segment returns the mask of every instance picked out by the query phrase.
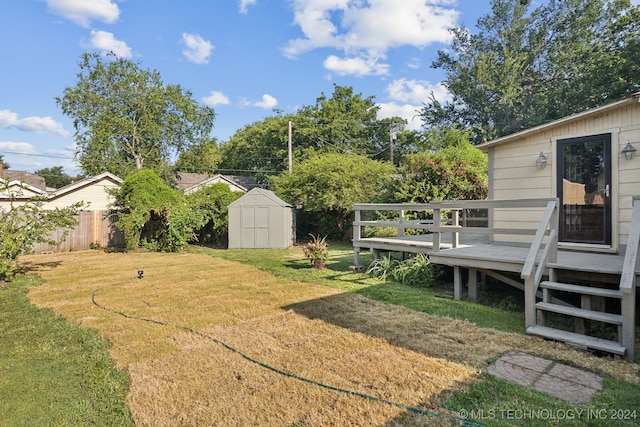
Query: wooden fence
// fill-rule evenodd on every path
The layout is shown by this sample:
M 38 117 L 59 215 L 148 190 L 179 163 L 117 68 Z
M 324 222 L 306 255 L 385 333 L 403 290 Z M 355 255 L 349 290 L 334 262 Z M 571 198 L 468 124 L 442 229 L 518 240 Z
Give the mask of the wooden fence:
M 109 211 L 103 210 L 99 211 L 81 211 L 78 216 L 78 224 L 74 229 L 70 230 L 64 242 L 58 245 L 52 245 L 45 243 L 38 243 L 34 245 L 34 253 L 66 252 L 89 249 L 97 246 L 101 247 L 118 248 L 124 246 L 124 235 L 113 225 L 117 218 L 109 215 Z M 57 230 L 50 235 L 55 240 L 59 240 L 65 231 Z

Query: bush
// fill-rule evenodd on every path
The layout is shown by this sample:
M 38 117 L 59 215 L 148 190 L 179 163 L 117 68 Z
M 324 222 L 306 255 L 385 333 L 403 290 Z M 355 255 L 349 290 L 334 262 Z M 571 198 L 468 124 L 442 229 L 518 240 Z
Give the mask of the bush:
M 419 254 L 414 257 L 401 262 L 392 258 L 391 255 L 384 256 L 373 261 L 367 270 L 367 274 L 384 281 L 391 278 L 405 285 L 417 287 L 427 287 L 431 286 L 440 273 L 439 268 L 431 263 L 426 255 Z

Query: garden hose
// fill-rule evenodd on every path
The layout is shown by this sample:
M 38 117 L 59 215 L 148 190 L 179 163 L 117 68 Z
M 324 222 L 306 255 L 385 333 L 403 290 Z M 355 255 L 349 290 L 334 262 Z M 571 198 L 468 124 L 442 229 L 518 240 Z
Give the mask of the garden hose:
M 234 348 L 222 341 L 186 326 L 130 315 L 121 311 L 109 308 L 97 302 L 95 297 L 99 290 L 95 290 L 92 295 L 92 303 L 96 306 L 104 310 L 121 316 L 128 319 L 147 322 L 162 326 L 174 327 L 211 341 L 240 356 L 246 360 L 261 367 L 281 375 L 330 390 L 362 398 L 396 407 L 415 413 L 422 415 L 440 418 L 447 418 L 465 425 L 476 426 L 483 427 L 483 426 L 465 419 L 447 416 L 415 407 L 405 405 L 380 398 L 362 393 L 333 386 L 287 372 L 255 359 Z

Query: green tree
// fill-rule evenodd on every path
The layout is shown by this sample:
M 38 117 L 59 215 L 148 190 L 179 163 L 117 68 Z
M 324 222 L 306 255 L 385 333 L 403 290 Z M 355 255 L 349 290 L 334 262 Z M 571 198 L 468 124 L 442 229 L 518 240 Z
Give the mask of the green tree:
M 15 204 L 11 201 L 8 208 L 0 208 L 0 280 L 8 280 L 13 277 L 19 256 L 23 254 L 30 254 L 33 250 L 33 244 L 41 242 L 47 242 L 54 245 L 63 242 L 70 229 L 77 225 L 76 214 L 84 205 L 80 202 L 65 208 L 57 208 L 52 210 L 44 209 L 43 199 L 33 198 L 25 203 Z M 58 240 L 50 237 L 52 232 L 60 229 L 66 230 Z M 5 188 L 0 187 L 0 193 L 6 188 L 7 183 L 4 183 Z
M 3 155 L 0 154 L 0 162 L 2 165 L 4 170 L 5 169 L 9 169 L 10 167 L 9 163 L 7 163 L 4 159 Z
M 221 246 L 226 247 L 228 240 L 228 205 L 243 195 L 242 193 L 231 191 L 228 185 L 223 183 L 217 183 L 206 187 L 186 196 L 187 204 L 191 212 L 195 214 L 201 221 L 202 226 L 194 230 L 194 240 L 200 244 L 211 243 Z
M 64 88 L 64 95 L 55 99 L 65 115 L 74 120 L 77 159 L 83 171 L 90 175 L 95 175 L 107 170 L 124 178 L 130 173 L 144 167 L 161 168 L 175 155 L 208 137 L 213 126 L 214 112 L 210 107 L 199 105 L 192 97 L 191 91 L 185 91 L 178 85 L 164 84 L 158 72 L 140 68 L 140 63 L 111 54 L 104 59 L 98 54 L 85 53 L 82 57 L 76 86 Z
M 376 160 L 388 160 L 390 155 L 390 129 L 395 129 L 400 137 L 397 143 L 397 160 L 411 145 L 413 139 L 409 132 L 403 130 L 406 123 L 403 119 L 395 118 L 376 120 L 378 108 L 373 97 L 365 97 L 361 94 L 354 93 L 353 88 L 334 85 L 334 93 L 329 97 L 322 93 L 314 105 L 301 107 L 295 114 L 284 115 L 278 114 L 249 125 L 238 131 L 225 143 L 221 145 L 222 164 L 227 171 L 239 174 L 250 174 L 261 182 L 266 182 L 266 177 L 288 169 L 288 133 L 289 121 L 292 125 L 292 156 L 297 162 L 318 153 L 333 152 L 364 155 Z
M 165 185 L 156 172 L 148 169 L 143 169 L 126 177 L 120 189 L 114 192 L 115 198 L 114 206 L 118 219 L 114 225 L 124 233 L 126 249 L 134 249 L 141 245 L 149 249 L 170 252 L 177 251 L 183 248 L 193 236 L 193 230 L 204 225 L 203 218 L 199 217 L 198 212 L 192 212 L 187 205 L 183 194 Z
M 43 168 L 35 171 L 34 173 L 41 176 L 45 179 L 45 183 L 47 187 L 56 188 L 60 188 L 70 184 L 74 181 L 72 179 L 70 176 L 63 172 L 63 166 L 55 166 L 50 168 Z
M 288 121 L 295 121 L 296 117 L 292 115 L 277 115 L 268 117 L 261 121 L 250 124 L 239 130 L 225 143 L 221 145 L 220 150 L 224 172 L 241 175 L 250 175 L 260 182 L 266 182 L 268 176 L 288 169 Z M 305 148 L 296 138 L 293 147 L 293 158 L 299 158 L 304 152 Z
M 215 138 L 210 138 L 193 145 L 187 150 L 181 152 L 174 165 L 174 169 L 186 172 L 200 173 L 211 172 L 216 170 L 221 161 L 221 155 L 218 148 L 217 142 Z
M 430 150 L 406 155 L 400 167 L 401 178 L 392 181 L 391 202 L 402 203 L 425 203 L 436 200 L 479 200 L 486 199 L 488 190 L 488 182 L 487 173 L 488 163 L 486 155 L 473 146 L 469 140 L 468 133 L 455 130 L 450 130 L 442 132 L 431 131 L 426 139 L 430 146 Z
M 492 13 L 481 18 L 478 22 L 479 34 L 471 34 L 468 29 L 461 27 L 452 29 L 453 41 L 450 49 L 440 51 L 432 66 L 446 71 L 445 84 L 453 96 L 452 101 L 442 104 L 431 98 L 425 102 L 420 114 L 428 127 L 453 127 L 473 131 L 473 142 L 481 142 L 518 131 L 615 100 L 637 91 L 640 87 L 638 76 L 640 64 L 637 53 L 640 35 L 640 7 L 631 5 L 628 0 L 561 0 L 546 2 L 534 8 L 529 1 L 515 0 L 492 0 Z
M 272 178 L 276 194 L 300 209 L 297 223 L 300 236 L 312 232 L 330 236 L 332 238 L 344 238 L 350 230 L 352 212 L 354 203 L 366 203 L 380 200 L 394 169 L 389 163 L 372 160 L 364 156 L 335 153 L 315 154 L 307 159 L 294 163 L 293 173 L 284 172 Z

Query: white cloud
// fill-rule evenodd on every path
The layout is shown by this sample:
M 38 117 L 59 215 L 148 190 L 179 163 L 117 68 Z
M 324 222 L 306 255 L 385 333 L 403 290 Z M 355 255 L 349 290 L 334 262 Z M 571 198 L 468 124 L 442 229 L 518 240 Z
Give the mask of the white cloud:
M 409 130 L 418 130 L 422 128 L 423 122 L 419 115 L 419 110 L 421 106 L 419 106 L 408 104 L 398 104 L 394 102 L 388 103 L 378 103 L 379 109 L 377 115 L 378 120 L 394 117 L 400 117 L 408 121 L 408 123 L 405 128 Z
M 261 101 L 254 101 L 244 98 L 241 99 L 239 103 L 242 107 L 257 107 L 267 109 L 271 109 L 277 106 L 278 102 L 276 98 L 268 94 L 264 94 Z
M 250 6 L 255 5 L 256 1 L 257 0 L 240 0 L 240 8 L 239 6 L 240 13 L 245 14 L 247 14 L 249 5 Z
M 253 103 L 252 105 L 258 107 L 266 109 L 271 109 L 277 106 L 278 102 L 276 98 L 268 94 L 264 94 L 261 101 Z
M 75 23 L 84 27 L 88 27 L 92 20 L 98 20 L 109 24 L 114 23 L 118 20 L 120 12 L 118 5 L 113 0 L 46 0 L 49 9 L 55 14 L 63 17 Z
M 52 133 L 64 137 L 69 137 L 70 133 L 64 129 L 61 123 L 57 122 L 50 116 L 42 117 L 37 117 L 35 116 L 19 119 L 17 114 L 12 112 L 9 110 L 0 110 L 0 127 L 9 128 L 14 128 L 28 132 L 35 133 Z
M 408 123 L 406 128 L 410 130 L 418 130 L 423 127 L 423 122 L 419 115 L 419 111 L 422 107 L 422 103 L 428 102 L 432 93 L 436 99 L 441 102 L 445 102 L 451 100 L 451 95 L 444 86 L 440 83 L 433 85 L 430 82 L 421 80 L 411 80 L 402 78 L 393 81 L 387 86 L 386 90 L 392 102 L 377 104 L 380 108 L 377 115 L 378 119 L 394 117 L 400 117 L 405 119 Z
M 369 75 L 384 75 L 388 74 L 389 65 L 379 63 L 376 58 L 361 58 L 361 57 L 341 59 L 334 55 L 330 55 L 324 62 L 325 68 L 340 75 L 354 75 L 359 77 Z
M 433 85 L 430 82 L 422 80 L 411 80 L 403 78 L 392 81 L 385 90 L 389 94 L 389 98 L 395 101 L 418 104 L 429 101 L 432 91 L 437 101 L 444 102 L 450 100 L 451 96 L 447 89 L 440 83 Z
M 211 106 L 222 105 L 226 105 L 230 103 L 229 99 L 223 92 L 219 91 L 211 91 L 209 96 L 201 99 L 206 104 Z
M 22 154 L 36 154 L 36 150 L 31 144 L 24 142 L 4 142 L 0 141 L 0 150 L 13 153 Z
M 419 0 L 371 0 L 366 2 L 361 0 L 293 0 L 294 23 L 299 26 L 304 36 L 290 41 L 283 50 L 286 56 L 292 58 L 316 48 L 333 48 L 343 51 L 348 58 L 359 57 L 365 62 L 384 56 L 389 49 L 401 46 L 412 46 L 423 48 L 433 43 L 445 43 L 452 39 L 448 29 L 455 25 L 459 15 L 458 11 L 448 6 L 454 3 L 450 0 L 435 0 L 431 1 Z M 372 73 L 379 73 L 378 68 L 371 68 Z M 362 69 L 356 68 L 357 73 Z
M 419 58 L 415 58 L 415 57 L 409 60 L 407 64 L 408 67 L 414 69 L 419 69 L 421 65 L 421 62 Z
M 92 30 L 89 47 L 97 49 L 104 53 L 112 52 L 118 56 L 124 58 L 131 58 L 132 54 L 131 48 L 127 46 L 126 42 L 116 39 L 113 34 L 109 32 Z
M 185 47 L 182 52 L 185 57 L 190 61 L 197 64 L 204 64 L 208 63 L 208 59 L 214 47 L 211 43 L 200 36 L 196 34 L 183 33 L 182 37 Z

